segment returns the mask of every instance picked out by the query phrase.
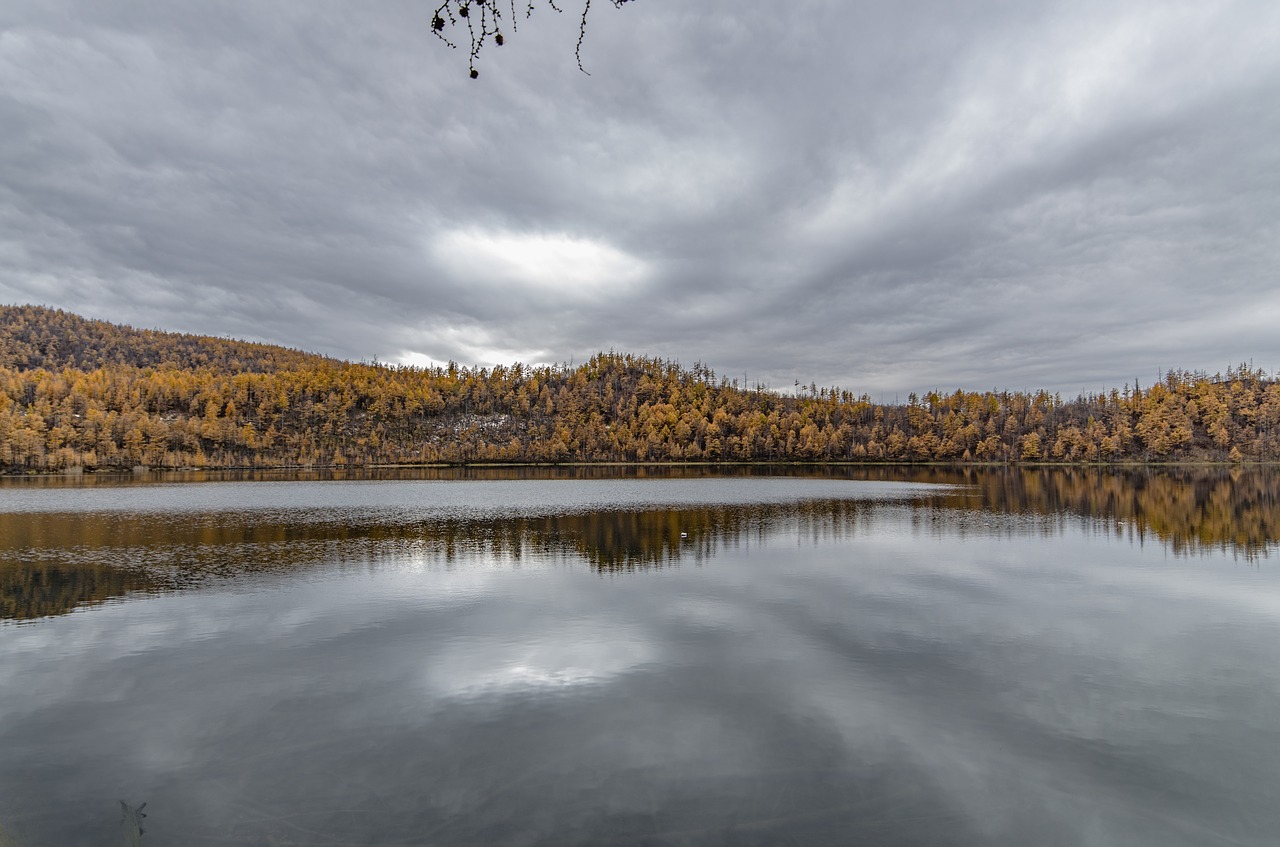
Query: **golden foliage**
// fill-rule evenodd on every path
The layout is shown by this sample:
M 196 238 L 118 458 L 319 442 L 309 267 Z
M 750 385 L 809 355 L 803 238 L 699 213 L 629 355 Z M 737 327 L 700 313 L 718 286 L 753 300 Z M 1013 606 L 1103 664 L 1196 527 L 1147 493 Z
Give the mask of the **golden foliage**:
M 267 345 L 120 327 L 38 307 L 2 307 L 0 311 L 0 468 L 16 471 L 149 467 L 192 468 L 523 462 L 985 462 L 1255 461 L 1280 459 L 1280 383 L 1244 366 L 1224 376 L 1171 372 L 1161 384 L 1063 400 L 1046 392 L 932 392 L 903 406 L 877 406 L 865 395 L 812 385 L 794 397 L 725 380 L 700 363 L 686 369 L 672 361 L 608 352 L 576 367 L 525 366 L 416 368 L 344 362 Z

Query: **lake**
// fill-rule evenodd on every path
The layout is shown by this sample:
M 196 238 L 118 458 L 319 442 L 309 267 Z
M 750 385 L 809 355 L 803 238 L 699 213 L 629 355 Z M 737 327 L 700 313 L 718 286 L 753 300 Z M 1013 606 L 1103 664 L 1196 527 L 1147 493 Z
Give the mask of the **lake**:
M 1274 845 L 1280 842 L 1280 481 L 1277 471 L 911 470 L 876 469 L 473 470 L 294 475 L 222 474 L 0 479 L 0 844 L 42 847 L 133 844 L 122 810 L 144 807 L 142 847 L 188 845 Z

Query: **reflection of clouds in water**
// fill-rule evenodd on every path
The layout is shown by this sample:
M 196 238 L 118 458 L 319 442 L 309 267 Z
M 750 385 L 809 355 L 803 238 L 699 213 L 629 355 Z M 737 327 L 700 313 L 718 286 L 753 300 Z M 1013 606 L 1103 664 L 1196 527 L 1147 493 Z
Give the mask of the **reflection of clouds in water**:
M 610 631 L 604 620 L 592 624 L 569 627 L 562 631 L 544 631 L 526 636 L 530 641 L 519 641 L 510 634 L 491 638 L 449 642 L 430 655 L 424 679 L 426 689 L 433 697 L 492 700 L 510 693 L 538 689 L 562 689 L 590 685 L 601 685 L 656 659 L 654 641 L 633 632 Z
M 6 629 L 0 643 L 0 677 L 25 683 L 0 688 L 0 782 L 24 793 L 92 793 L 120 783 L 123 796 L 162 800 L 172 817 L 213 827 L 248 800 L 265 810 L 241 836 L 262 841 L 272 816 L 311 815 L 324 837 L 379 843 L 592 843 L 636 825 L 641 836 L 675 841 L 751 823 L 760 843 L 887 843 L 906 826 L 925 844 L 1210 844 L 1197 820 L 1224 823 L 1226 810 L 1244 807 L 1257 823 L 1236 841 L 1273 829 L 1256 787 L 1273 784 L 1277 654 L 1270 634 L 1280 623 L 1274 572 L 1218 558 L 1188 560 L 1090 533 L 1074 518 L 1048 534 L 946 530 L 945 509 L 916 523 L 912 510 L 866 503 L 852 510 L 819 504 L 813 510 L 654 512 L 651 518 L 530 524 L 560 553 L 513 556 L 481 543 L 458 545 L 452 558 L 419 549 L 423 533 L 389 537 L 379 546 L 328 540 L 322 566 L 244 575 L 194 591 L 94 609 Z M 671 515 L 724 535 L 699 567 L 665 568 L 617 578 L 591 571 L 582 538 L 666 545 Z M 26 762 L 42 763 L 30 786 L 13 776 Z M 459 535 L 489 540 L 492 527 L 463 524 Z M 156 843 L 186 843 L 159 830 Z
M 321 669 L 255 677 L 255 656 L 262 660 L 271 652 L 284 656 L 320 643 L 339 643 L 379 629 L 409 612 L 467 608 L 480 603 L 500 576 L 498 570 L 479 567 L 434 574 L 388 571 L 377 576 L 333 571 L 294 580 L 278 578 L 150 598 L 145 602 L 116 603 L 32 625 L 8 628 L 0 652 L 0 677 L 24 680 L 21 702 L 34 711 L 65 700 L 71 680 L 97 679 L 90 700 L 119 701 L 128 697 L 138 671 L 151 675 L 163 671 L 177 646 L 198 657 L 208 652 L 204 681 L 211 689 L 211 702 L 244 699 L 242 689 L 256 686 L 313 691 Z M 244 676 L 237 678 L 214 653 L 231 654 Z M 13 688 L 0 691 L 0 707 L 6 706 Z M 174 732 L 197 731 L 193 724 Z
M 1275 648 L 1254 638 L 1280 624 L 1274 592 L 1260 591 L 1256 569 L 1214 568 L 1067 529 L 1050 547 L 1035 539 L 916 537 L 913 557 L 903 554 L 903 536 L 879 534 L 807 550 L 802 565 L 779 554 L 784 539 L 760 546 L 735 568 L 722 561 L 700 598 L 673 606 L 668 634 L 680 621 L 747 652 L 757 673 L 771 680 L 782 710 L 829 727 L 850 760 L 877 760 L 891 751 L 929 774 L 953 808 L 965 809 L 992 834 L 1026 831 L 1051 820 L 1075 833 L 1073 815 L 1084 815 L 1120 843 L 1151 843 L 1151 835 L 1134 822 L 1156 813 L 1165 827 L 1206 835 L 1194 819 L 1204 797 L 1266 777 L 1266 756 L 1252 746 L 1269 722 L 1259 703 L 1280 702 L 1280 681 L 1256 670 L 1274 664 Z M 1230 727 L 1209 738 L 1204 727 L 1226 717 Z

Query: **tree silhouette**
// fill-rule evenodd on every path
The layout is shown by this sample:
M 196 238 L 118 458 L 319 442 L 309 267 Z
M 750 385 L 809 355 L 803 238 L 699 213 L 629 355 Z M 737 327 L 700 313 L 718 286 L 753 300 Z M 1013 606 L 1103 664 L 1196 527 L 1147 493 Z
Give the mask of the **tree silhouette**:
M 502 0 L 444 0 L 435 9 L 430 24 L 434 34 L 452 48 L 457 48 L 462 39 L 454 40 L 451 34 L 465 27 L 469 44 L 469 72 L 472 79 L 479 78 L 476 63 L 482 50 L 488 42 L 501 47 L 507 38 L 503 31 L 504 22 L 509 23 L 512 32 L 517 30 L 518 15 L 515 0 L 507 0 L 505 6 Z M 584 0 L 575 52 L 578 68 L 586 74 L 581 55 L 592 0 Z M 523 0 L 526 4 L 524 11 L 526 19 L 531 16 L 535 8 L 535 0 Z M 544 0 L 547 6 L 559 13 L 563 10 L 552 0 Z M 617 9 L 629 0 L 607 0 Z

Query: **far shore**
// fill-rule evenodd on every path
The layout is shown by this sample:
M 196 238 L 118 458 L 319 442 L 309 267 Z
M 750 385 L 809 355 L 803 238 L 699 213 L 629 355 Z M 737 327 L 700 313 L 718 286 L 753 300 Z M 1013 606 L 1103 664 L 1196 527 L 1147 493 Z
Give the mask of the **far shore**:
M 962 470 L 979 469 L 1086 469 L 1093 470 L 1279 468 L 1280 461 L 1249 460 L 1236 462 L 1203 460 L 1165 460 L 1157 461 L 1077 462 L 977 462 L 831 461 L 716 462 L 698 461 L 624 462 L 613 461 L 541 462 L 502 462 L 345 464 L 188 466 L 169 467 L 149 466 L 92 468 L 76 467 L 61 469 L 1 469 L 0 478 L 53 477 L 132 477 L 146 474 L 191 473 L 236 473 L 357 472 L 391 470 L 506 469 L 614 468 L 622 469 L 705 468 L 809 468 L 886 468 L 914 469 L 925 468 Z

